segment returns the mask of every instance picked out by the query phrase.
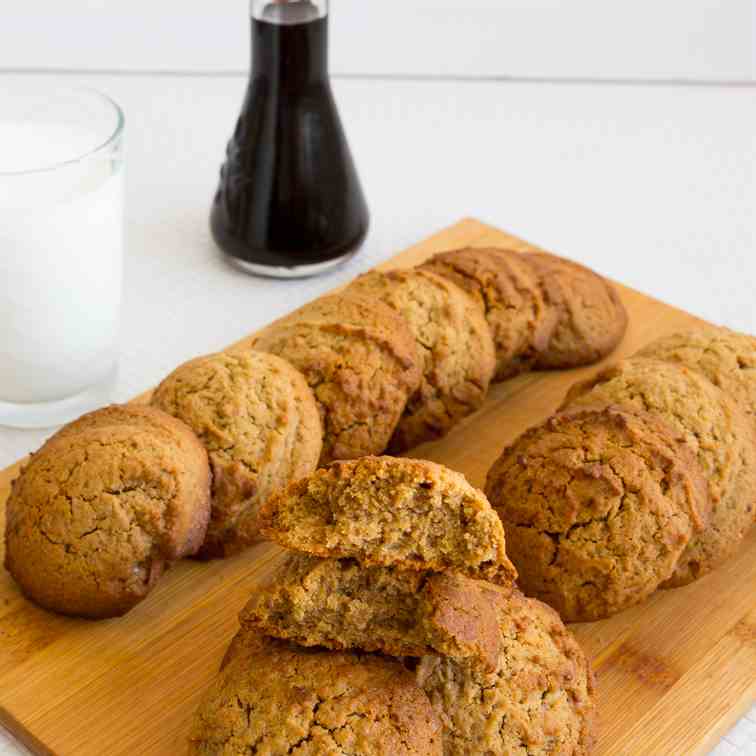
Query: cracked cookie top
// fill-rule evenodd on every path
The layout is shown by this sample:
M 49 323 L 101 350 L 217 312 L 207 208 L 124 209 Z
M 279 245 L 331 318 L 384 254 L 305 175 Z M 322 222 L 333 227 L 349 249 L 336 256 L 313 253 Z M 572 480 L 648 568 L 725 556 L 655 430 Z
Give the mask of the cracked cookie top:
M 429 461 L 383 456 L 335 463 L 293 484 L 267 501 L 260 509 L 260 532 L 284 547 L 318 556 L 354 558 L 363 565 L 395 566 L 410 570 L 456 571 L 473 578 L 509 585 L 517 575 L 506 555 L 503 526 L 483 493 L 471 486 L 461 474 Z
M 734 402 L 703 375 L 681 364 L 634 356 L 607 369 L 592 379 L 572 386 L 564 402 L 569 408 L 606 403 L 633 407 L 656 415 L 673 428 L 696 456 L 709 486 L 711 512 L 702 512 L 707 526 L 692 538 L 682 555 L 674 574 L 664 586 L 683 585 L 711 571 L 733 554 L 753 523 L 756 497 L 756 439 L 752 423 Z
M 198 551 L 205 537 L 210 508 L 210 476 L 207 453 L 191 428 L 185 423 L 158 408 L 142 404 L 130 403 L 126 404 L 113 404 L 87 413 L 65 425 L 50 438 L 48 443 L 77 434 L 85 430 L 118 426 L 129 426 L 145 430 L 162 438 L 177 449 L 177 453 L 186 460 L 187 468 L 196 473 L 196 485 L 188 487 L 187 492 L 195 491 L 193 503 L 178 508 L 173 524 L 174 557 L 192 555 Z
M 555 612 L 537 600 L 526 598 L 516 591 L 507 597 L 499 596 L 495 605 L 497 610 L 501 647 L 495 670 L 488 671 L 462 664 L 448 657 L 433 655 L 422 658 L 416 670 L 416 678 L 442 720 L 445 756 L 469 756 L 473 754 L 499 754 L 530 756 L 553 754 L 570 754 L 584 756 L 591 752 L 596 711 L 592 672 L 583 652 Z
M 709 326 L 699 329 L 679 332 L 656 340 L 638 352 L 637 356 L 649 357 L 682 364 L 703 374 L 713 383 L 738 402 L 739 406 L 751 417 L 752 421 L 756 419 L 756 338 L 721 327 Z
M 281 641 L 251 637 L 247 634 L 245 642 L 231 644 L 235 651 L 205 695 L 195 716 L 190 737 L 189 753 L 197 756 L 267 754 L 291 754 L 295 756 L 442 756 L 440 723 L 425 693 L 416 685 L 413 675 L 397 661 L 371 655 L 300 648 Z
M 420 381 L 420 364 L 414 339 L 403 319 L 383 303 L 347 294 L 338 294 L 318 299 L 265 329 L 251 344 L 255 349 L 280 355 L 303 373 L 319 404 L 324 434 L 321 464 L 337 459 L 349 459 L 383 452 L 410 397 L 416 390 Z
M 293 641 L 305 646 L 322 646 L 338 650 L 356 648 L 366 651 L 377 651 L 397 656 L 421 656 L 435 651 L 488 668 L 496 666 L 500 649 L 498 625 L 493 607 L 497 595 L 507 589 L 452 573 L 441 574 L 379 566 L 362 567 L 353 559 L 325 559 L 302 554 L 290 554 L 267 583 L 256 590 L 240 615 L 240 623 L 246 630 Z
M 51 440 L 36 453 L 13 484 L 7 505 L 5 565 L 27 596 L 45 608 L 65 614 L 98 618 L 123 614 L 144 598 L 163 570 L 165 562 L 188 554 L 187 544 L 198 540 L 191 533 L 204 535 L 209 511 L 209 473 L 206 455 L 198 444 L 200 456 L 190 455 L 166 435 L 133 424 L 89 428 Z
M 415 339 L 422 364 L 422 378 L 418 390 L 410 398 L 389 445 L 390 453 L 400 453 L 421 443 L 444 435 L 454 424 L 480 407 L 483 402 L 495 369 L 495 354 L 491 333 L 482 311 L 464 291 L 446 278 L 425 270 L 412 269 L 391 271 L 387 273 L 373 272 L 362 275 L 350 284 L 348 290 L 386 304 L 403 318 Z
M 531 369 L 539 353 L 546 348 L 556 321 L 555 312 L 546 309 L 540 290 L 538 277 L 521 253 L 503 248 L 475 248 L 471 247 L 437 254 L 421 265 L 421 269 L 436 273 L 450 280 L 473 297 L 484 312 L 494 341 L 496 356 L 496 369 L 494 379 L 500 381 Z
M 322 449 L 322 432 L 317 404 L 303 376 L 283 359 L 271 354 L 248 350 L 203 356 L 180 366 L 161 382 L 152 398 L 152 404 L 185 422 L 196 434 L 208 452 L 212 473 L 212 510 L 206 538 L 199 554 L 204 557 L 223 556 L 239 551 L 257 540 L 256 516 L 260 502 L 290 482 L 311 473 L 316 467 Z
M 677 440 L 675 431 L 651 414 L 601 406 L 558 414 L 522 435 L 502 453 L 489 472 L 485 490 L 505 526 L 508 552 L 518 570 L 520 587 L 527 593 L 552 605 L 566 621 L 587 621 L 603 618 L 642 601 L 671 575 L 679 558 L 693 534 L 703 526 L 700 512 L 706 511 L 708 494 L 700 467 L 688 447 Z
M 533 252 L 524 256 L 539 276 L 543 295 L 547 308 L 553 312 L 556 322 L 547 347 L 538 356 L 536 368 L 565 368 L 591 364 L 598 361 L 613 351 L 621 340 L 627 328 L 628 318 L 626 311 L 613 285 L 593 271 L 572 261 L 544 252 Z

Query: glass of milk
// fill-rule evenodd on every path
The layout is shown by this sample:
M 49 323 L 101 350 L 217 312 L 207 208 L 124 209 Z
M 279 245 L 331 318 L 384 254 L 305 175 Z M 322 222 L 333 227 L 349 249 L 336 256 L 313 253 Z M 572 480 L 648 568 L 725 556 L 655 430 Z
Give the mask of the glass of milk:
M 39 83 L 35 77 L 0 77 L 0 424 L 17 427 L 48 427 L 65 422 L 107 401 L 116 374 L 123 250 L 123 151 L 124 116 L 118 105 L 105 95 L 89 90 L 60 89 Z

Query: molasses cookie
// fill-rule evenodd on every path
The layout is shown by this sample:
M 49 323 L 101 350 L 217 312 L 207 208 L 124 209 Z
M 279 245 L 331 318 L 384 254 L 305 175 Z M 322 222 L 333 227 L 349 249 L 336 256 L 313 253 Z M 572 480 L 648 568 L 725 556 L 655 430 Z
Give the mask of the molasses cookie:
M 322 646 L 338 650 L 358 648 L 367 651 L 378 651 L 395 656 L 420 656 L 435 652 L 493 669 L 498 659 L 500 642 L 497 619 L 492 607 L 503 589 L 486 582 L 473 580 L 454 573 L 441 574 L 379 566 L 362 567 L 352 559 L 326 559 L 300 554 L 291 554 L 265 585 L 256 590 L 240 616 L 241 627 L 253 632 L 290 640 L 304 646 Z
M 257 539 L 256 515 L 260 503 L 278 489 L 316 469 L 322 446 L 322 432 L 318 408 L 313 395 L 303 376 L 283 359 L 271 354 L 249 350 L 211 355 L 189 361 L 172 372 L 157 388 L 152 398 L 152 404 L 185 422 L 196 434 L 208 452 L 213 476 L 211 520 L 200 555 L 205 557 L 224 556 L 240 551 Z
M 190 736 L 189 753 L 197 756 L 267 754 L 319 754 L 375 756 L 441 756 L 442 748 L 440 723 L 426 695 L 415 683 L 413 675 L 396 660 L 362 654 L 299 648 L 280 641 L 264 639 L 258 643 L 236 644 L 237 653 L 230 659 L 204 696 L 194 720 Z
M 463 290 L 445 278 L 425 270 L 413 269 L 392 271 L 386 273 L 372 272 L 358 277 L 347 290 L 385 303 L 404 319 L 415 339 L 422 362 L 422 379 L 418 390 L 410 399 L 388 447 L 391 453 L 400 453 L 423 442 L 443 436 L 454 424 L 480 407 L 484 400 L 495 369 L 495 356 L 492 336 L 482 311 Z
M 29 598 L 44 607 L 60 613 L 96 618 L 122 615 L 146 597 L 167 562 L 193 553 L 203 540 L 209 514 L 209 472 L 206 454 L 199 444 L 193 451 L 182 447 L 165 434 L 134 425 L 91 427 L 51 440 L 36 453 L 13 484 L 7 505 L 5 566 Z
M 126 404 L 113 404 L 87 413 L 65 425 L 52 436 L 47 442 L 72 436 L 86 430 L 125 426 L 137 428 L 159 436 L 175 447 L 188 462 L 189 468 L 197 472 L 195 492 L 185 494 L 194 497 L 194 505 L 182 507 L 178 510 L 191 516 L 192 527 L 187 527 L 186 523 L 176 520 L 175 528 L 185 533 L 188 541 L 177 550 L 183 555 L 196 555 L 205 537 L 210 509 L 210 477 L 207 453 L 191 428 L 180 420 L 157 408 L 142 404 L 130 403 Z M 204 516 L 194 516 L 194 512 L 205 512 Z
M 324 437 L 321 465 L 335 459 L 355 458 L 384 451 L 410 397 L 420 385 L 420 363 L 414 338 L 403 319 L 384 303 L 351 295 L 341 294 L 318 299 L 265 329 L 251 344 L 255 349 L 280 355 L 303 373 L 318 402 L 323 423 Z
M 721 327 L 709 326 L 698 329 L 680 332 L 655 340 L 636 355 L 682 364 L 701 373 L 736 401 L 743 410 L 756 419 L 756 338 Z
M 584 756 L 591 752 L 596 714 L 592 672 L 583 652 L 552 609 L 515 591 L 510 596 L 498 598 L 498 615 L 501 649 L 495 670 L 488 671 L 462 664 L 451 658 L 437 655 L 422 658 L 416 670 L 417 683 L 428 695 L 443 724 L 444 756 L 470 756 L 474 754 L 526 754 L 530 755 L 565 754 Z
M 653 413 L 676 431 L 697 458 L 708 484 L 712 509 L 706 528 L 692 538 L 666 586 L 679 586 L 698 578 L 715 568 L 734 553 L 753 523 L 756 500 L 756 435 L 752 423 L 734 402 L 704 376 L 680 363 L 663 362 L 656 359 L 633 357 L 607 369 L 588 381 L 572 386 L 565 402 L 569 408 L 602 404 L 616 404 Z
M 501 381 L 532 368 L 538 355 L 546 349 L 556 321 L 555 311 L 545 308 L 537 274 L 520 253 L 505 248 L 475 248 L 471 247 L 440 253 L 421 265 L 421 269 L 436 273 L 450 280 L 469 294 L 484 312 L 494 341 L 496 356 L 496 368 L 494 380 Z
M 389 457 L 366 457 L 355 461 L 334 463 L 295 483 L 266 502 L 260 509 L 260 526 L 262 534 L 287 548 L 324 557 L 350 557 L 365 565 L 397 566 L 404 569 L 460 572 L 470 577 L 507 585 L 517 576 L 505 552 L 504 534 L 501 523 L 484 495 L 468 483 L 462 475 L 440 465 L 427 461 Z
M 535 367 L 546 368 L 566 368 L 590 364 L 599 361 L 613 351 L 621 340 L 626 330 L 628 320 L 626 311 L 613 285 L 591 270 L 574 262 L 543 252 L 533 252 L 524 256 L 539 277 L 546 306 L 552 311 L 556 322 L 547 347 L 538 357 Z
M 702 512 L 708 512 L 708 493 L 699 464 L 690 450 L 676 439 L 677 433 L 652 414 L 602 407 L 559 414 L 525 433 L 503 452 L 488 474 L 486 493 L 505 525 L 508 552 L 519 572 L 519 583 L 524 592 L 551 604 L 566 621 L 588 621 L 604 618 L 640 602 L 671 576 L 681 554 L 695 532 L 703 528 Z

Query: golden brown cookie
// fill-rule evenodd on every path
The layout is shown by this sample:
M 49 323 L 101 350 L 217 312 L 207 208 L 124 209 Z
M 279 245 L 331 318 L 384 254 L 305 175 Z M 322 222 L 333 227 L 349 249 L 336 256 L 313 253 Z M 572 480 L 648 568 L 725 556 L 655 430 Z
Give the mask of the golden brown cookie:
M 751 422 L 735 403 L 705 377 L 684 365 L 635 356 L 609 368 L 593 378 L 570 388 L 565 402 L 570 408 L 603 404 L 616 404 L 653 413 L 674 429 L 696 456 L 708 483 L 712 510 L 705 529 L 693 537 L 683 553 L 673 576 L 664 585 L 669 586 L 683 585 L 709 572 L 735 553 L 753 523 L 756 500 L 756 435 Z
M 384 451 L 409 398 L 420 385 L 420 363 L 414 339 L 403 319 L 382 303 L 350 295 L 341 294 L 318 299 L 265 329 L 252 343 L 253 348 L 280 355 L 303 373 L 319 404 L 323 423 L 324 437 L 321 464 L 336 459 L 349 459 Z
M 443 723 L 444 756 L 471 756 L 475 754 L 570 754 L 584 756 L 592 751 L 596 713 L 592 672 L 583 652 L 552 609 L 515 591 L 512 595 L 499 601 L 499 618 L 502 647 L 495 671 L 487 672 L 439 655 L 425 656 L 416 669 L 417 683 L 425 690 Z
M 278 489 L 316 469 L 322 446 L 322 431 L 317 403 L 303 376 L 284 360 L 274 355 L 249 350 L 242 352 L 214 354 L 189 361 L 172 372 L 157 388 L 152 398 L 153 405 L 185 422 L 196 434 L 208 452 L 213 476 L 211 520 L 200 555 L 204 557 L 225 556 L 238 552 L 258 539 L 256 517 L 259 504 Z
M 195 717 L 190 734 L 189 753 L 198 756 L 227 756 L 257 754 L 291 754 L 295 756 L 352 756 L 440 756 L 442 752 L 440 723 L 425 694 L 415 683 L 413 675 L 397 661 L 370 655 L 299 648 L 283 642 L 264 639 L 257 643 L 235 644 L 236 651 L 204 696 Z
M 604 618 L 642 601 L 673 573 L 676 563 L 693 534 L 703 526 L 700 513 L 708 510 L 708 494 L 700 467 L 687 446 L 676 440 L 676 432 L 653 415 L 603 407 L 558 414 L 528 431 L 505 450 L 489 472 L 485 491 L 505 525 L 508 553 L 518 570 L 520 586 L 526 594 L 539 598 L 558 610 L 565 621 L 588 621 Z
M 389 457 L 366 457 L 358 460 L 335 463 L 293 484 L 267 501 L 260 509 L 260 527 L 262 534 L 287 548 L 324 557 L 354 558 L 364 565 L 396 566 L 404 569 L 460 572 L 470 577 L 508 585 L 517 575 L 507 557 L 501 523 L 484 495 L 468 483 L 462 475 L 429 461 Z
M 756 338 L 721 327 L 708 326 L 698 329 L 680 332 L 656 340 L 638 352 L 637 356 L 649 357 L 682 364 L 700 372 L 737 402 L 743 410 L 756 419 Z
M 48 442 L 74 435 L 86 430 L 112 427 L 124 425 L 145 430 L 162 437 L 178 449 L 180 454 L 188 461 L 188 468 L 197 472 L 193 495 L 187 490 L 186 497 L 194 496 L 192 505 L 181 505 L 174 514 L 175 518 L 188 517 L 187 522 L 177 518 L 173 525 L 175 531 L 186 533 L 187 542 L 176 548 L 183 555 L 195 555 L 201 547 L 206 534 L 210 509 L 210 478 L 207 453 L 192 429 L 182 421 L 157 408 L 141 404 L 130 403 L 126 404 L 114 404 L 89 412 L 70 422 L 55 433 Z
M 441 574 L 377 566 L 362 567 L 352 559 L 327 559 L 291 553 L 266 584 L 255 591 L 239 617 L 242 627 L 253 632 L 290 640 L 304 646 L 322 646 L 338 650 L 357 648 L 366 651 L 377 651 L 396 656 L 420 656 L 435 652 L 493 669 L 497 663 L 500 647 L 498 623 L 493 607 L 498 595 L 506 590 L 483 581 L 474 580 L 453 573 Z
M 546 309 L 540 289 L 538 277 L 533 269 L 523 258 L 523 254 L 504 248 L 478 248 L 470 247 L 436 254 L 419 267 L 443 276 L 467 292 L 483 310 L 494 341 L 496 356 L 496 368 L 494 380 L 501 381 L 532 368 L 538 355 L 546 349 L 556 321 L 554 310 Z
M 392 271 L 387 273 L 371 272 L 359 277 L 349 286 L 348 290 L 387 304 L 405 320 L 416 341 L 423 365 L 421 382 L 418 390 L 410 399 L 388 447 L 391 453 L 400 453 L 421 443 L 444 435 L 454 424 L 480 407 L 484 400 L 495 369 L 495 356 L 492 335 L 482 312 L 460 287 L 440 276 L 422 269 Z
M 539 276 L 546 306 L 555 313 L 556 323 L 547 347 L 538 357 L 536 366 L 542 368 L 566 368 L 590 364 L 599 361 L 615 349 L 626 331 L 628 319 L 626 311 L 613 285 L 591 270 L 572 261 L 544 252 L 534 252 L 524 256 Z
M 167 435 L 133 425 L 92 427 L 49 441 L 31 460 L 14 483 L 7 505 L 5 566 L 29 598 L 44 607 L 60 613 L 95 618 L 121 615 L 146 597 L 167 562 L 188 555 L 202 540 L 209 516 L 209 468 L 204 450 L 197 444 L 197 454 L 189 453 Z

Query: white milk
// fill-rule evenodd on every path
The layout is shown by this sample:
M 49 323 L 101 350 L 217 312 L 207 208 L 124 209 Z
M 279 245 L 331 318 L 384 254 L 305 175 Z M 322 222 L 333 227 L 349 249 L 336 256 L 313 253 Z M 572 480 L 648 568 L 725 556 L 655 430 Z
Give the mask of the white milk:
M 0 402 L 45 402 L 72 396 L 106 378 L 115 365 L 122 278 L 123 230 L 123 187 L 121 165 L 104 152 L 79 161 L 71 159 L 89 152 L 97 143 L 88 131 L 67 125 L 0 122 Z M 66 160 L 73 162 L 50 170 L 43 170 Z M 11 170 L 28 172 L 8 175 Z

